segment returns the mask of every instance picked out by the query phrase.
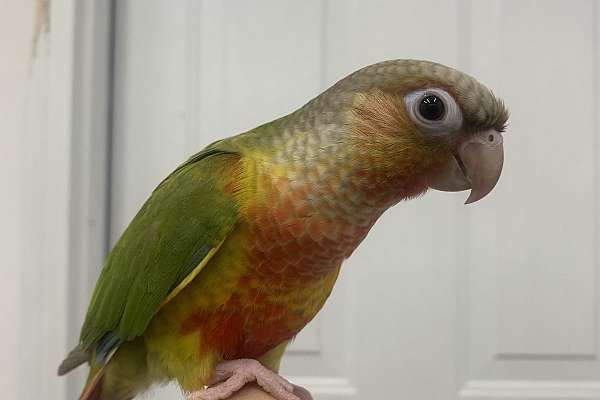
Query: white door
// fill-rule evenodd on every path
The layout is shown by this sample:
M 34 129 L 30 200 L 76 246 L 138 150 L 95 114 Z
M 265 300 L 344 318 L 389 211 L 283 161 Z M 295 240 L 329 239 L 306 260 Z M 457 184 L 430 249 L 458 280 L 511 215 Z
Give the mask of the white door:
M 472 206 L 463 206 L 465 194 L 429 193 L 425 198 L 401 204 L 386 213 L 343 269 L 342 276 L 323 312 L 299 337 L 284 359 L 283 372 L 296 382 L 307 386 L 319 400 L 340 399 L 600 399 L 600 364 L 598 360 L 599 206 L 599 73 L 600 15 L 595 1 L 396 1 L 321 0 L 297 1 L 120 0 L 116 2 L 116 40 L 112 170 L 111 233 L 114 242 L 155 185 L 184 158 L 216 139 L 238 133 L 295 109 L 340 78 L 366 64 L 392 58 L 426 58 L 454 66 L 475 75 L 505 99 L 512 113 L 505 143 L 506 165 L 500 184 L 488 198 Z M 160 389 L 154 396 L 160 399 L 181 398 L 177 391 Z

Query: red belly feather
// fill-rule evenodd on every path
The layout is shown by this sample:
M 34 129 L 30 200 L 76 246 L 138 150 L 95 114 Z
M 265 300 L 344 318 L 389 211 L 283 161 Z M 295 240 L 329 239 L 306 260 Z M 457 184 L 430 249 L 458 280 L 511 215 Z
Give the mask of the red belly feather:
M 224 359 L 257 358 L 282 342 L 293 337 L 309 321 L 304 321 L 284 306 L 268 303 L 260 296 L 245 300 L 241 296 L 235 295 L 225 304 L 214 311 L 195 312 L 181 324 L 181 334 L 186 335 L 197 331 L 201 332 L 201 343 L 208 348 L 217 350 L 223 355 Z M 205 349 L 199 348 L 200 353 Z

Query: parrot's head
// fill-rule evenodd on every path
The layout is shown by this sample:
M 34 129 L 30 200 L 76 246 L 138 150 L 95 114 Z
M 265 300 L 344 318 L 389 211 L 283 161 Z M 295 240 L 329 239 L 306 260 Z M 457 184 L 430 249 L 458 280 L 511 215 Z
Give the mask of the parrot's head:
M 371 183 L 373 191 L 385 191 L 396 186 L 400 186 L 401 198 L 411 197 L 422 193 L 429 188 L 446 191 L 472 190 L 465 203 L 472 203 L 486 196 L 495 186 L 500 176 L 503 163 L 503 135 L 509 115 L 503 103 L 487 88 L 473 78 L 457 70 L 433 62 L 412 60 L 395 60 L 372 65 L 356 72 L 332 87 L 332 94 L 337 93 L 338 98 L 346 98 L 351 105 L 348 114 L 351 140 L 356 163 L 362 166 L 362 172 Z

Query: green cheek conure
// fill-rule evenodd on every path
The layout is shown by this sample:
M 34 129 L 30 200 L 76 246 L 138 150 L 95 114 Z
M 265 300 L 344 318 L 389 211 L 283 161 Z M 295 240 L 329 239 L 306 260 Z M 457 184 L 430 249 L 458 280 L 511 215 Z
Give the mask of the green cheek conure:
M 391 60 L 368 66 L 353 73 L 290 114 L 233 137 L 213 143 L 183 163 L 158 185 L 110 252 L 96 286 L 80 335 L 80 342 L 58 368 L 61 375 L 87 361 L 91 369 L 81 400 L 127 400 L 155 384 L 176 380 L 191 399 L 217 400 L 226 398 L 252 380 L 278 400 L 307 400 L 311 395 L 276 374 L 286 345 L 319 311 L 330 294 L 344 260 L 350 256 L 385 210 L 398 202 L 420 196 L 430 188 L 448 191 L 471 190 L 467 203 L 481 199 L 492 190 L 500 176 L 503 160 L 502 134 L 509 116 L 503 103 L 474 78 L 440 64 L 414 60 Z

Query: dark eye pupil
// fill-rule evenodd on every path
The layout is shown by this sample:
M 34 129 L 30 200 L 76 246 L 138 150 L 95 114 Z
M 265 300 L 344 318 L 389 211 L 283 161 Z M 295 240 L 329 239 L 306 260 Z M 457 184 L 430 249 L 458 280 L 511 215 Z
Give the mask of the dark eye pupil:
M 421 101 L 419 105 L 419 112 L 424 119 L 432 121 L 440 120 L 444 115 L 445 111 L 445 107 L 443 101 L 438 97 L 434 95 L 426 95 Z

